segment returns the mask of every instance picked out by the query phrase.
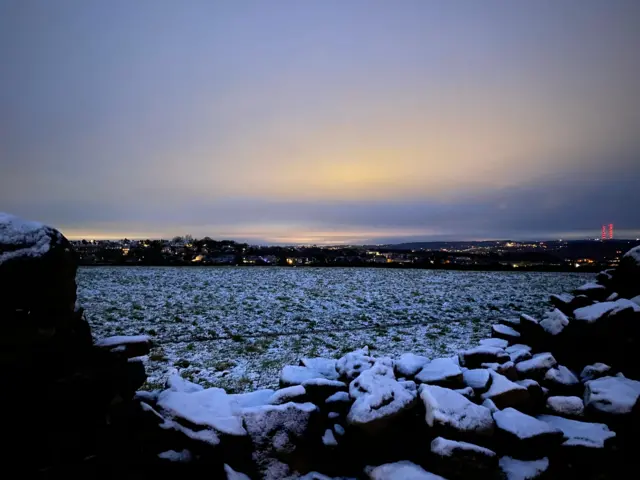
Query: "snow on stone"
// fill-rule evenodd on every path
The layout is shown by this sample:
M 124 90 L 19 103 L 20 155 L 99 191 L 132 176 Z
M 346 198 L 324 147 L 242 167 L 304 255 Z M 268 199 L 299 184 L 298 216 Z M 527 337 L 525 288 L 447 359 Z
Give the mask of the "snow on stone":
M 336 403 L 349 403 L 351 400 L 349 394 L 346 392 L 336 392 L 336 393 L 332 395 L 325 400 L 325 403 L 329 404 Z
M 275 391 L 270 397 L 267 403 L 273 405 L 278 405 L 289 402 L 292 399 L 306 395 L 306 390 L 304 386 L 300 385 L 296 385 L 289 387 L 285 388 Z
M 437 437 L 431 442 L 430 449 L 432 453 L 444 457 L 448 457 L 452 456 L 458 452 L 465 452 L 486 457 L 494 457 L 497 455 L 491 450 L 468 442 L 448 440 L 442 437 Z
M 40 223 L 31 221 L 27 221 L 15 216 L 6 213 L 0 212 L 0 244 L 16 246 L 15 250 L 7 251 L 0 253 L 0 265 L 4 262 L 11 259 L 22 257 L 38 257 L 44 255 L 49 251 L 51 243 L 58 243 L 61 239 L 60 234 L 55 230 Z
M 417 385 L 414 381 L 410 380 L 406 380 L 404 381 L 399 381 L 400 384 L 406 389 L 411 392 L 417 392 Z
M 171 373 L 168 377 L 166 383 L 166 387 L 170 390 L 175 392 L 194 393 L 205 389 L 202 386 L 189 381 L 183 378 L 177 373 Z
M 574 291 L 581 293 L 597 290 L 602 290 L 606 289 L 606 287 L 597 283 L 589 282 L 575 289 L 577 290 Z
M 498 338 L 486 338 L 488 339 L 483 339 L 479 341 L 480 346 L 495 347 L 505 349 L 507 348 L 509 344 L 507 340 L 502 339 Z
M 490 387 L 488 391 L 482 394 L 482 400 L 492 400 L 496 406 L 501 409 L 507 407 L 521 404 L 529 399 L 529 394 L 528 389 L 511 381 L 504 376 L 496 372 L 491 371 L 490 374 L 492 378 Z
M 640 382 L 622 377 L 613 377 L 609 376 L 589 381 L 585 384 L 584 402 L 586 407 L 601 413 L 616 415 L 630 414 L 640 395 Z
M 583 321 L 587 323 L 594 323 L 603 318 L 610 316 L 616 315 L 624 311 L 640 312 L 640 305 L 630 300 L 622 298 L 612 302 L 604 302 L 598 303 L 585 307 L 579 308 L 574 311 L 575 320 Z
M 549 468 L 549 461 L 546 457 L 541 459 L 529 461 L 524 461 L 506 456 L 499 459 L 499 465 L 507 480 L 534 480 L 542 477 Z
M 553 384 L 564 386 L 571 386 L 579 384 L 580 382 L 576 375 L 572 372 L 565 366 L 560 365 L 556 368 L 552 368 L 547 371 L 544 378 L 544 380 Z
M 458 365 L 450 358 L 437 358 L 425 365 L 419 373 L 415 376 L 415 380 L 422 383 L 446 385 L 447 384 L 458 384 L 462 382 L 462 371 Z
M 413 377 L 431 360 L 427 357 L 418 355 L 411 353 L 403 353 L 395 363 L 395 371 L 398 376 L 407 377 Z
M 303 358 L 300 363 L 304 366 L 318 372 L 327 379 L 336 380 L 338 379 L 339 375 L 336 369 L 337 360 L 317 357 L 315 358 Z
M 338 424 L 334 424 L 333 427 L 334 430 L 337 435 L 342 436 L 346 433 L 345 432 L 344 428 L 340 425 Z
M 183 419 L 193 424 L 211 428 L 217 432 L 239 436 L 247 434 L 242 425 L 242 421 L 236 414 L 234 410 L 232 400 L 222 388 L 210 388 L 190 393 L 166 390 L 159 394 L 157 404 L 159 408 L 172 417 L 178 419 Z
M 323 444 L 328 447 L 334 447 L 338 445 L 338 443 L 335 438 L 333 431 L 330 429 L 326 429 L 322 439 Z
M 224 470 L 226 475 L 226 480 L 251 480 L 249 476 L 243 473 L 235 471 L 236 470 L 232 469 L 229 465 L 225 464 L 224 466 Z
M 619 294 L 615 292 L 614 292 L 605 299 L 605 301 L 614 301 L 618 299 L 619 298 Z
M 490 381 L 490 371 L 487 369 L 471 369 L 463 371 L 463 380 L 465 384 L 475 390 L 484 391 L 487 389 Z
M 511 327 L 504 325 L 500 324 L 492 325 L 492 334 L 498 338 L 502 338 L 506 337 L 509 339 L 516 339 L 520 337 L 520 333 Z
M 508 432 L 513 435 L 522 440 L 529 439 L 543 435 L 554 434 L 559 434 L 561 430 L 531 416 L 525 414 L 513 408 L 509 407 L 494 413 L 493 416 L 497 426 L 501 430 Z
M 503 348 L 488 346 L 479 346 L 467 350 L 461 351 L 458 356 L 461 365 L 466 366 L 470 368 L 477 367 L 481 364 L 488 362 L 503 363 L 509 360 L 509 356 Z
M 629 258 L 635 261 L 636 265 L 640 266 L 640 246 L 637 246 L 631 249 L 623 255 L 623 258 Z
M 559 429 L 563 432 L 565 440 L 562 446 L 576 447 L 599 448 L 604 448 L 607 440 L 616 436 L 615 432 L 611 431 L 607 425 L 599 423 L 591 423 L 568 419 L 559 416 L 547 415 L 539 415 L 537 418 L 555 428 Z
M 547 398 L 546 405 L 551 412 L 558 415 L 563 415 L 576 417 L 584 415 L 584 402 L 580 397 L 572 396 L 553 396 Z
M 543 319 L 539 323 L 542 328 L 550 335 L 557 335 L 563 331 L 565 327 L 569 324 L 569 320 L 566 315 L 556 308 L 552 311 L 546 313 Z
M 605 376 L 607 373 L 611 371 L 611 366 L 599 362 L 591 365 L 585 366 L 580 375 L 580 380 L 584 383 L 591 380 Z
M 372 369 L 366 370 L 350 383 L 349 390 L 350 396 L 355 399 L 347 416 L 347 420 L 350 424 L 365 427 L 381 420 L 393 417 L 412 407 L 416 400 L 416 395 L 405 388 L 393 378 L 393 372 L 390 376 L 385 374 L 381 364 L 376 364 Z
M 186 449 L 179 452 L 172 450 L 165 451 L 158 454 L 158 457 L 162 459 L 167 460 L 171 462 L 182 463 L 189 463 L 192 459 L 192 455 L 190 451 Z
M 631 301 L 635 303 L 640 306 L 640 295 L 638 295 L 632 298 L 631 297 Z
M 490 411 L 486 408 L 473 403 L 463 396 L 449 389 L 431 385 L 421 385 L 419 390 L 420 396 L 424 404 L 426 411 L 425 419 L 428 425 L 448 428 L 458 433 L 484 435 L 492 435 L 494 427 L 494 422 Z
M 340 416 L 338 412 L 330 412 L 327 414 L 327 418 L 333 420 L 337 419 Z
M 252 392 L 237 394 L 230 394 L 229 398 L 232 403 L 232 407 L 235 412 L 239 411 L 245 408 L 250 408 L 268 404 L 275 391 L 272 389 L 261 389 Z
M 340 377 L 350 381 L 352 380 L 364 371 L 372 367 L 375 362 L 375 359 L 369 355 L 369 351 L 368 347 L 363 347 L 365 348 L 348 353 L 337 361 L 336 368 Z
M 489 399 L 485 399 L 482 403 L 481 405 L 488 409 L 489 409 L 492 414 L 499 410 L 499 409 L 493 401 Z
M 426 471 L 418 465 L 408 461 L 399 461 L 401 462 L 390 463 L 378 466 L 373 468 L 369 467 L 365 470 L 370 480 L 445 480 L 444 478 Z
M 107 347 L 123 345 L 130 344 L 147 343 L 151 343 L 151 338 L 146 335 L 140 335 L 136 336 L 113 336 L 97 340 L 94 345 L 98 347 Z
M 303 366 L 297 366 L 287 365 L 282 370 L 280 377 L 280 383 L 284 386 L 291 386 L 303 384 L 304 381 L 320 378 L 326 378 L 319 371 Z
M 551 353 L 545 352 L 534 355 L 530 360 L 522 361 L 516 364 L 516 369 L 519 374 L 526 377 L 528 375 L 543 375 L 547 370 L 556 366 L 557 362 Z

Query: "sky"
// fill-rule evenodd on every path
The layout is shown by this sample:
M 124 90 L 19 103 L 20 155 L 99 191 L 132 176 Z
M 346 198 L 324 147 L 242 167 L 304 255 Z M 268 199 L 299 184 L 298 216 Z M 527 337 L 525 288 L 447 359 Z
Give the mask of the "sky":
M 261 243 L 382 243 L 431 240 L 584 238 L 598 236 L 601 223 L 615 223 L 618 238 L 640 236 L 640 2 L 636 0 L 397 0 L 226 0 L 101 0 L 0 0 L 0 210 L 53 225 L 71 238 L 168 238 L 180 233 Z

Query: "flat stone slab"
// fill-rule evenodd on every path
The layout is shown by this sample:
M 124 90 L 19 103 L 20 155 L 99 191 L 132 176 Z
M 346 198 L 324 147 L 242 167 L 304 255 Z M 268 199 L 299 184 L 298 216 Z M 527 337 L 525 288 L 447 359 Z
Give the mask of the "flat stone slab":
M 465 370 L 463 373 L 463 380 L 466 385 L 471 388 L 475 391 L 482 393 L 486 391 L 489 387 L 491 379 L 490 370 L 481 368 L 479 369 L 475 369 Z
M 492 337 L 506 340 L 512 343 L 516 343 L 520 340 L 521 334 L 511 327 L 501 324 L 497 324 L 492 326 Z
M 437 358 L 425 365 L 415 377 L 416 382 L 456 388 L 464 387 L 462 369 L 450 358 Z
M 513 408 L 506 408 L 493 414 L 496 424 L 496 431 L 506 450 L 517 452 L 521 455 L 535 458 L 539 458 L 546 453 L 551 452 L 562 443 L 563 438 L 563 434 L 561 430 L 531 416 L 525 414 Z
M 562 445 L 565 447 L 578 447 L 590 449 L 604 449 L 610 440 L 616 436 L 615 432 L 611 431 L 607 425 L 599 423 L 592 423 L 568 419 L 559 416 L 547 415 L 539 415 L 537 419 L 549 424 L 549 425 L 562 431 L 564 436 L 564 441 Z

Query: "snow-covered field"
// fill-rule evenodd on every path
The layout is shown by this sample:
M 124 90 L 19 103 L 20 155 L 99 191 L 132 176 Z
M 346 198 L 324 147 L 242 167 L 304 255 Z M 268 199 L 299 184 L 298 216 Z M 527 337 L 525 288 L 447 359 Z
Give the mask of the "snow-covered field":
M 162 383 L 168 369 L 178 368 L 182 376 L 204 385 L 218 386 L 237 392 L 276 385 L 281 367 L 307 356 L 336 357 L 367 344 L 378 355 L 394 355 L 408 351 L 429 356 L 452 354 L 489 336 L 491 323 L 500 317 L 518 316 L 522 311 L 538 317 L 548 308 L 548 294 L 567 292 L 591 279 L 592 275 L 565 273 L 477 272 L 344 268 L 200 267 L 85 267 L 78 271 L 78 300 L 85 309 L 95 338 L 116 335 L 149 334 L 156 345 L 147 361 L 148 385 L 151 389 Z

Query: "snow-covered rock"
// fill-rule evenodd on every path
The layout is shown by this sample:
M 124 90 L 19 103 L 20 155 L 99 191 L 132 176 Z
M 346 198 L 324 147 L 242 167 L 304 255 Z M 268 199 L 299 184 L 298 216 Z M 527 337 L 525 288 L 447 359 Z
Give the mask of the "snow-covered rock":
M 483 363 L 504 363 L 510 360 L 509 355 L 505 352 L 503 348 L 487 346 L 479 346 L 461 352 L 458 354 L 460 365 L 470 368 L 477 368 Z
M 605 299 L 608 295 L 607 288 L 603 285 L 596 283 L 591 282 L 583 285 L 574 290 L 574 294 L 585 295 L 594 300 L 601 301 Z
M 479 345 L 481 346 L 490 347 L 495 347 L 503 349 L 505 349 L 509 346 L 509 342 L 506 340 L 498 338 L 486 338 L 488 339 L 483 339 L 479 341 Z
M 517 372 L 515 368 L 515 364 L 510 360 L 502 364 L 498 363 L 482 363 L 480 366 L 489 370 L 500 374 L 504 376 L 508 379 L 514 381 L 518 378 Z
M 542 478 L 546 473 L 549 467 L 549 460 L 545 457 L 540 459 L 525 461 L 506 456 L 499 459 L 499 466 L 506 480 L 536 480 Z
M 337 392 L 326 399 L 325 402 L 328 405 L 332 405 L 342 403 L 350 403 L 351 399 L 348 393 L 346 392 Z
M 591 423 L 564 418 L 559 416 L 547 415 L 540 415 L 537 418 L 554 428 L 560 429 L 563 433 L 564 438 L 563 447 L 581 447 L 589 449 L 600 449 L 605 448 L 606 444 L 616 436 L 615 432 L 611 431 L 607 425 L 598 423 Z
M 249 476 L 241 472 L 239 472 L 230 467 L 229 465 L 225 464 L 224 467 L 224 471 L 226 475 L 226 480 L 251 480 Z
M 304 358 L 300 361 L 301 365 L 318 372 L 324 377 L 328 379 L 334 380 L 338 380 L 339 375 L 336 368 L 337 360 L 318 357 L 313 358 Z
M 497 324 L 492 326 L 492 337 L 506 340 L 510 343 L 519 343 L 521 335 L 514 328 L 501 324 Z
M 536 406 L 540 406 L 543 402 L 544 396 L 543 389 L 540 384 L 536 381 L 532 379 L 524 379 L 522 380 L 517 380 L 515 383 L 523 387 L 527 388 L 530 398 L 530 403 Z
M 479 393 L 483 393 L 489 388 L 491 377 L 489 369 L 472 369 L 463 371 L 463 380 L 466 386 L 471 387 L 474 391 Z
M 183 449 L 182 451 L 178 451 L 170 450 L 162 452 L 158 454 L 158 458 L 174 463 L 188 463 L 193 460 L 193 456 L 191 452 L 187 449 Z
M 165 388 L 172 391 L 177 392 L 191 393 L 200 391 L 205 389 L 200 385 L 196 384 L 187 380 L 182 377 L 177 373 L 171 373 L 168 377 L 165 383 Z
M 520 330 L 522 337 L 528 340 L 537 340 L 544 333 L 543 328 L 540 324 L 538 320 L 531 316 L 523 313 L 520 317 Z
M 305 388 L 301 385 L 296 385 L 294 386 L 285 388 L 278 390 L 272 394 L 267 403 L 271 405 L 279 405 L 290 402 L 299 402 L 306 397 L 306 392 Z
M 331 429 L 326 429 L 322 439 L 323 444 L 327 447 L 336 447 L 338 444 L 333 432 Z
M 62 244 L 64 237 L 56 230 L 37 222 L 24 220 L 20 218 L 6 213 L 0 212 L 0 245 L 4 245 L 13 247 L 0 250 L 0 265 L 11 260 L 15 260 L 21 258 L 35 258 L 44 256 L 53 246 Z
M 430 449 L 434 460 L 438 466 L 437 471 L 453 478 L 472 478 L 478 476 L 483 477 L 494 470 L 498 464 L 498 458 L 495 452 L 489 449 L 467 442 L 449 440 L 442 437 L 437 437 L 431 442 Z
M 370 467 L 365 470 L 370 480 L 445 480 L 444 478 L 429 472 L 414 463 L 407 461 L 399 461 L 401 462 L 390 463 L 374 467 Z
M 492 400 L 488 399 L 486 399 L 482 402 L 481 406 L 482 406 L 488 409 L 492 414 L 499 410 L 499 409 Z
M 589 381 L 585 385 L 584 402 L 587 409 L 598 414 L 614 416 L 619 416 L 629 414 L 637 403 L 640 396 L 640 382 L 622 377 L 616 376 L 614 377 L 609 376 Z
M 288 365 L 283 368 L 280 377 L 280 386 L 285 387 L 299 385 L 306 381 L 320 378 L 323 379 L 327 379 L 324 375 L 318 371 L 304 366 L 296 366 Z
M 229 397 L 232 403 L 234 411 L 240 412 L 245 408 L 255 407 L 268 404 L 275 391 L 272 389 L 262 389 L 251 392 L 238 394 L 230 394 Z
M 564 390 L 571 389 L 580 385 L 580 382 L 576 375 L 566 367 L 559 364 L 556 368 L 549 369 L 545 374 L 544 381 L 546 386 L 552 390 L 557 389 Z
M 459 366 L 451 358 L 437 358 L 425 365 L 415 377 L 417 382 L 456 388 L 464 387 L 462 371 Z
M 546 333 L 553 336 L 559 335 L 569 324 L 569 319 L 563 312 L 556 308 L 552 311 L 546 313 L 544 317 L 539 323 L 539 324 Z
M 590 324 L 596 323 L 618 315 L 629 313 L 640 313 L 640 306 L 634 302 L 624 298 L 614 301 L 597 303 L 592 305 L 577 309 L 573 312 L 576 320 Z
M 628 251 L 623 255 L 623 258 L 634 262 L 636 266 L 640 267 L 640 246 L 636 246 Z
M 456 438 L 465 437 L 489 436 L 493 433 L 494 425 L 491 413 L 487 408 L 474 404 L 463 396 L 449 389 L 431 385 L 421 385 L 419 390 L 420 396 L 425 407 L 426 414 L 425 421 L 431 427 L 436 428 L 444 435 Z
M 413 354 L 414 353 L 403 353 L 395 363 L 395 371 L 397 376 L 401 377 L 412 378 L 431 360 L 427 357 Z
M 521 377 L 539 379 L 543 378 L 547 371 L 557 365 L 557 362 L 551 353 L 547 352 L 534 355 L 531 359 L 520 362 L 516 364 L 516 370 Z
M 565 294 L 550 294 L 550 301 L 554 307 L 562 311 L 563 313 L 568 314 L 573 310 L 572 305 L 574 301 L 575 297 L 572 295 L 564 293 Z
M 400 385 L 401 385 L 406 389 L 412 392 L 417 392 L 417 385 L 414 381 L 410 380 L 406 380 L 402 381 L 399 381 Z
M 530 458 L 540 458 L 540 456 L 552 451 L 562 442 L 563 434 L 559 428 L 553 427 L 547 423 L 525 414 L 513 408 L 506 408 L 493 414 L 496 424 L 496 434 L 502 442 L 505 451 L 517 452 Z
M 490 387 L 482 396 L 482 400 L 491 400 L 496 405 L 498 409 L 503 409 L 508 407 L 519 406 L 525 404 L 531 399 L 527 388 L 517 384 L 511 381 L 504 376 L 492 371 L 491 374 L 492 379 Z
M 375 359 L 369 355 L 369 350 L 367 346 L 362 349 L 347 353 L 336 362 L 336 369 L 339 375 L 339 377 L 347 381 L 351 381 L 364 371 L 372 367 L 375 362 Z
M 209 388 L 189 393 L 178 391 L 166 390 L 159 394 L 157 404 L 161 412 L 179 423 L 186 422 L 191 425 L 195 425 L 213 430 L 216 434 L 224 434 L 234 436 L 241 436 L 247 433 L 243 426 L 231 398 L 222 388 Z
M 569 417 L 582 417 L 584 414 L 584 402 L 580 397 L 572 396 L 554 396 L 547 398 L 546 406 L 550 413 Z
M 511 361 L 515 364 L 532 358 L 531 350 L 529 346 L 529 349 L 517 349 L 507 352 L 509 356 Z
M 349 388 L 349 395 L 355 399 L 347 416 L 347 422 L 351 425 L 367 431 L 378 431 L 386 426 L 393 420 L 411 409 L 417 402 L 416 394 L 408 390 L 393 378 L 393 372 L 387 375 L 382 365 L 376 364 L 373 368 L 366 370 L 350 383 Z
M 603 363 L 596 363 L 591 365 L 585 366 L 580 375 L 580 380 L 584 383 L 590 380 L 593 380 L 607 375 L 611 371 L 611 367 Z

